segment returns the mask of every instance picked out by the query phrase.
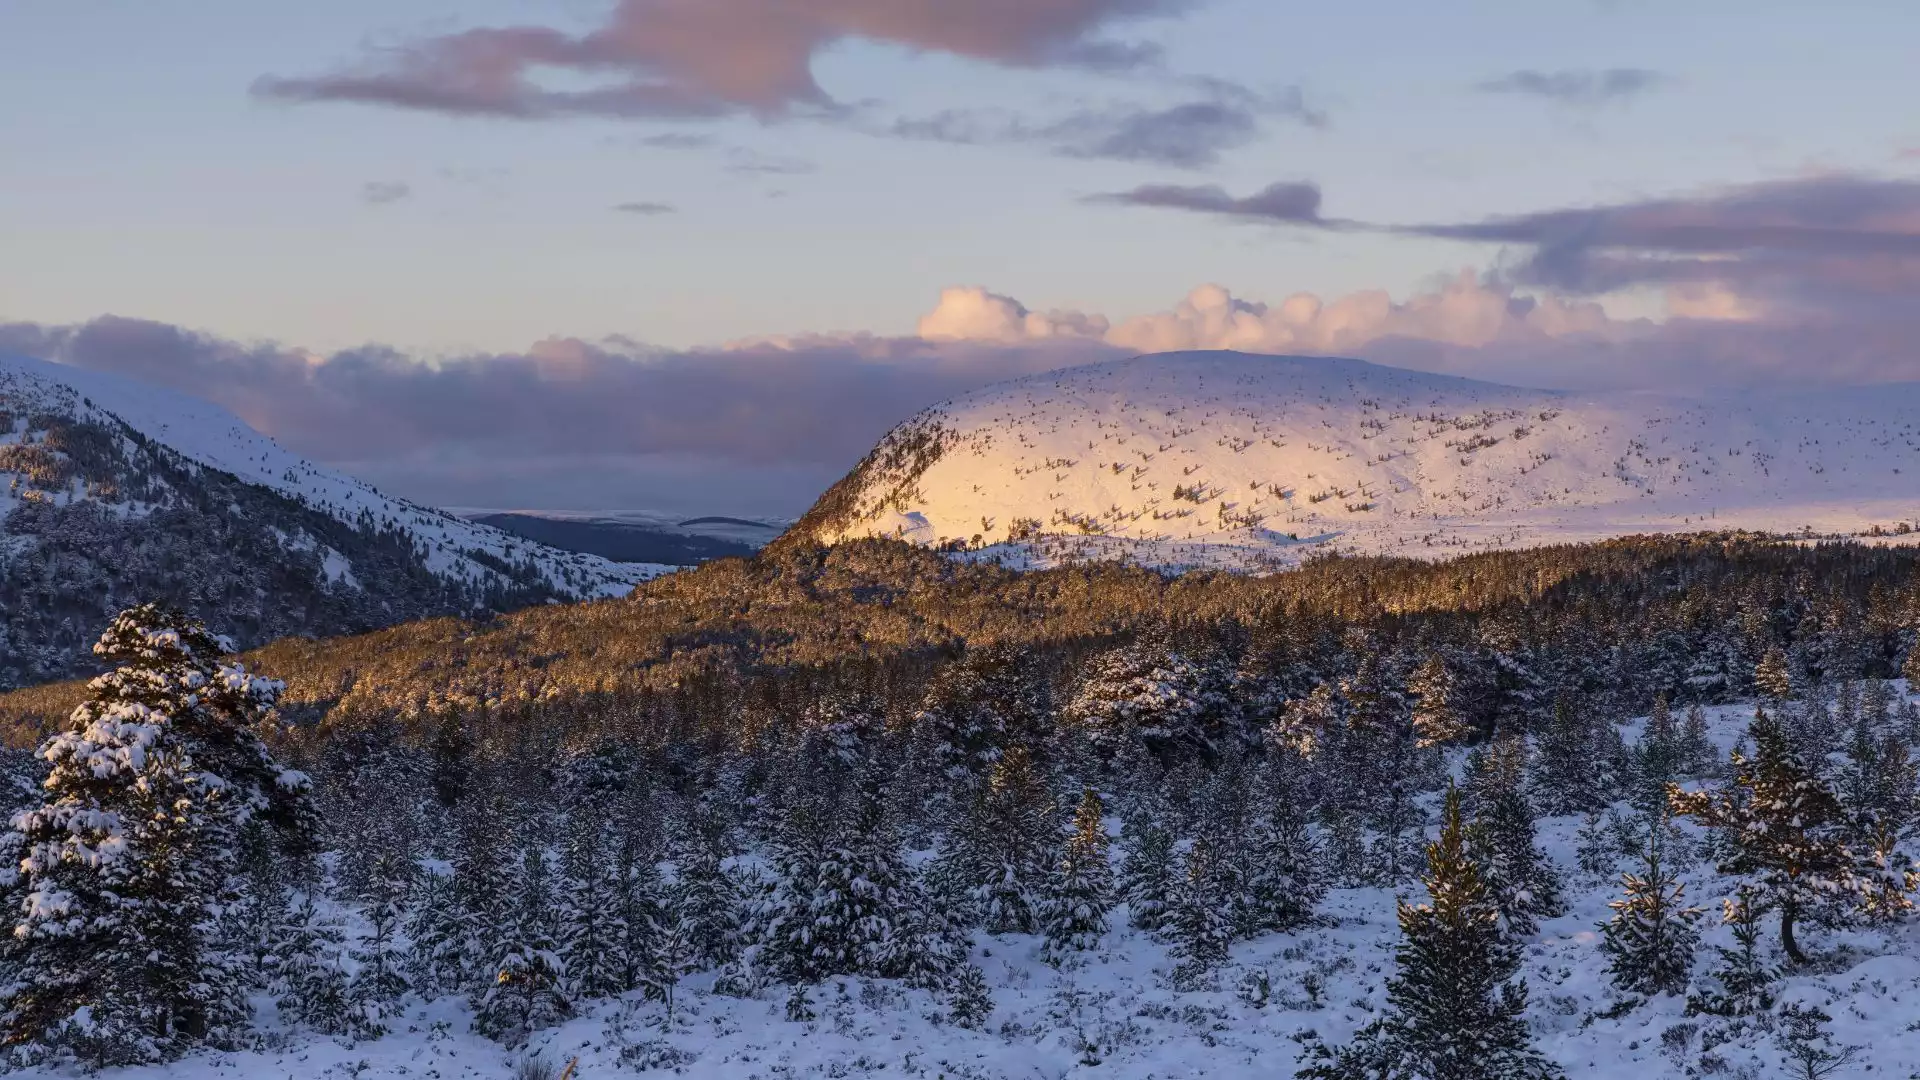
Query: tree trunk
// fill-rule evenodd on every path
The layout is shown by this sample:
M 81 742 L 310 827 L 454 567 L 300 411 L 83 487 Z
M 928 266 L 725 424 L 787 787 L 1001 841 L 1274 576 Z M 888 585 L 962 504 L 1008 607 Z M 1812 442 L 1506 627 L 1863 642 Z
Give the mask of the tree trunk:
M 1799 948 L 1794 935 L 1794 927 L 1797 914 L 1796 905 L 1783 901 L 1781 908 L 1780 932 L 1782 947 L 1793 964 L 1805 963 L 1805 957 Z

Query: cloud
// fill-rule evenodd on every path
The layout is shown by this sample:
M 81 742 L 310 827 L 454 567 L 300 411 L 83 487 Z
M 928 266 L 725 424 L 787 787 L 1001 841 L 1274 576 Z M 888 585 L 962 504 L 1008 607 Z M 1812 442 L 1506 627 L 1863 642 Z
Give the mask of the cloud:
M 687 132 L 668 132 L 645 137 L 638 140 L 642 145 L 662 149 L 685 150 L 703 149 L 712 146 L 716 140 L 710 135 Z
M 1139 186 L 1129 191 L 1088 196 L 1084 202 L 1181 210 L 1257 222 L 1293 224 L 1327 228 L 1344 227 L 1347 223 L 1327 220 L 1320 216 L 1321 190 L 1314 182 L 1275 182 L 1251 196 L 1235 197 L 1216 185 L 1192 186 L 1155 184 Z
M 1057 339 L 1099 339 L 1109 329 L 1106 318 L 1070 312 L 1034 313 L 1013 299 L 975 286 L 943 288 L 935 308 L 918 321 L 917 336 L 928 341 L 963 341 L 1009 343 Z
M 411 196 L 412 192 L 410 185 L 404 182 L 394 181 L 369 181 L 363 185 L 360 194 L 361 200 L 370 205 L 385 205 L 403 200 Z
M 670 204 L 660 202 L 644 201 L 621 202 L 611 207 L 614 211 L 622 213 L 643 216 L 652 216 L 665 215 L 677 213 L 677 208 Z
M 1327 115 L 1310 105 L 1299 87 L 1263 94 L 1219 80 L 1202 80 L 1207 92 L 1203 97 L 1158 107 L 1130 104 L 1081 109 L 1056 118 L 1037 120 L 1002 110 L 954 109 L 927 117 L 898 119 L 884 133 L 896 136 L 964 144 L 1024 143 L 1042 145 L 1063 156 L 1147 163 L 1184 168 L 1202 168 L 1216 163 L 1224 152 L 1251 143 L 1265 132 L 1267 118 L 1281 118 L 1312 127 L 1325 127 Z
M 1150 62 L 1153 51 L 1108 40 L 1101 34 L 1125 19 L 1169 13 L 1186 6 L 1186 0 L 1031 0 L 957 3 L 948 0 L 620 0 L 603 23 L 581 34 L 541 25 L 480 28 L 399 42 L 334 72 L 310 76 L 260 78 L 252 90 L 261 98 L 291 102 L 341 101 L 460 115 L 531 119 L 578 116 L 625 118 L 698 118 L 745 112 L 772 117 L 797 110 L 832 111 L 841 107 L 815 80 L 811 66 L 818 53 L 846 39 L 861 39 L 1014 67 L 1077 66 L 1113 70 Z
M 1604 70 L 1586 69 L 1550 71 L 1520 70 L 1477 84 L 1475 89 L 1485 93 L 1525 96 L 1543 99 L 1559 105 L 1580 108 L 1592 108 L 1629 101 L 1670 81 L 1659 72 L 1636 68 L 1613 68 Z
M 1507 246 L 1502 273 L 1518 284 L 1573 294 L 1597 295 L 1642 288 L 1718 293 L 1717 305 L 1800 325 L 1850 322 L 1920 334 L 1920 315 L 1910 301 L 1920 287 L 1920 181 L 1835 174 L 1749 184 L 1691 195 L 1513 215 L 1457 224 L 1399 227 L 1396 232 Z
M 1726 187 L 1694 194 L 1506 215 L 1465 222 L 1406 225 L 1322 217 L 1320 188 L 1309 182 L 1280 182 L 1244 198 L 1214 186 L 1145 185 L 1126 192 L 1090 196 L 1091 202 L 1208 214 L 1243 222 L 1442 239 L 1501 246 L 1499 276 L 1515 285 L 1577 296 L 1596 296 L 1643 288 L 1717 292 L 1714 307 L 1808 321 L 1862 319 L 1884 324 L 1897 319 L 1920 335 L 1920 316 L 1910 299 L 1920 287 L 1920 179 L 1896 179 L 1857 174 L 1826 174 Z

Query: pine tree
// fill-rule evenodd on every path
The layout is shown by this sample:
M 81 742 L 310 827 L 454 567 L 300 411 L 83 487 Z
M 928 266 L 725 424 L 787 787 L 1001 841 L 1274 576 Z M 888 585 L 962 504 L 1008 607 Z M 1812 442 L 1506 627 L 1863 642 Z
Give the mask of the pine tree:
M 1351 1044 L 1337 1051 L 1314 1047 L 1315 1062 L 1297 1074 L 1309 1080 L 1354 1080 L 1361 1077 L 1419 1077 L 1425 1080 L 1537 1080 L 1563 1075 L 1534 1050 L 1525 1020 L 1526 985 L 1517 975 L 1521 960 L 1520 950 L 1504 936 L 1474 861 L 1468 854 L 1458 790 L 1448 789 L 1438 841 L 1429 847 L 1429 870 L 1424 879 L 1432 900 L 1427 904 L 1398 906 L 1403 939 L 1397 950 L 1398 970 L 1388 984 L 1389 1015 L 1363 1029 Z
M 976 1029 L 983 1028 L 992 1013 L 993 1001 L 982 970 L 971 962 L 961 965 L 949 993 L 948 1016 L 952 1023 L 963 1028 Z
M 1703 910 L 1684 904 L 1684 885 L 1660 864 L 1660 837 L 1665 823 L 1657 820 L 1649 823 L 1641 874 L 1623 874 L 1625 898 L 1608 903 L 1614 914 L 1602 927 L 1602 951 L 1609 956 L 1609 970 L 1617 987 L 1626 992 L 1647 995 L 1680 993 L 1684 989 L 1693 964 L 1699 934 L 1694 925 Z
M 1553 817 L 1605 809 L 1614 800 L 1618 788 L 1612 765 L 1620 737 L 1601 712 L 1590 705 L 1582 706 L 1563 696 L 1557 700 L 1552 716 L 1539 735 L 1531 760 L 1535 767 L 1530 786 L 1540 812 Z
M 1805 960 L 1794 936 L 1800 919 L 1827 906 L 1840 893 L 1858 893 L 1860 856 L 1849 848 L 1845 819 L 1839 801 L 1813 771 L 1795 754 L 1781 726 L 1763 709 L 1757 709 L 1747 733 L 1754 746 L 1751 758 L 1737 750 L 1733 758 L 1733 791 L 1720 793 L 1670 791 L 1669 799 L 1675 813 L 1692 816 L 1721 831 L 1726 850 L 1719 871 L 1748 878 L 1758 888 L 1760 902 L 1779 913 L 1782 948 L 1796 964 Z
M 1687 1012 L 1732 1016 L 1744 1016 L 1762 1013 L 1772 1007 L 1773 998 L 1772 987 L 1779 975 L 1760 955 L 1762 909 L 1749 887 L 1740 886 L 1734 895 L 1723 902 L 1722 921 L 1732 928 L 1735 944 L 1733 948 L 1715 947 L 1720 961 L 1711 976 L 1720 988 L 1716 991 L 1704 991 L 1690 998 Z
M 352 1000 L 370 1023 L 377 1023 L 392 1012 L 394 1004 L 411 989 L 406 960 L 399 939 L 406 913 L 406 898 L 413 868 L 400 854 L 388 851 L 375 856 L 368 884 L 369 898 L 364 912 L 369 932 L 351 954 L 358 967 L 349 990 Z
M 924 873 L 915 881 L 902 935 L 902 944 L 895 961 L 899 977 L 911 987 L 930 990 L 946 989 L 952 984 L 956 973 L 969 964 L 973 940 L 964 924 L 954 913 L 959 904 Z
M 669 918 L 684 936 L 695 970 L 718 967 L 734 957 L 739 941 L 740 897 L 724 868 L 726 832 L 717 815 L 704 805 L 693 808 L 675 835 L 672 860 L 675 873 L 668 895 Z
M 1707 716 L 1704 708 L 1697 703 L 1689 707 L 1686 714 L 1680 741 L 1682 749 L 1683 771 L 1686 775 L 1698 777 L 1717 775 L 1720 763 L 1718 751 L 1709 734 Z
M 1039 913 L 1045 883 L 1055 863 L 1057 843 L 1050 796 L 1024 747 L 1013 747 L 993 766 L 966 822 L 956 854 L 956 870 L 990 933 L 1031 933 L 1039 929 Z
M 430 871 L 421 875 L 412 907 L 405 921 L 410 945 L 406 960 L 405 972 L 412 986 L 428 999 L 461 991 L 465 988 L 462 922 L 456 891 L 450 875 Z
M 1757 689 L 1765 696 L 1777 702 L 1783 702 L 1793 697 L 1793 685 L 1785 652 L 1777 646 L 1770 646 L 1755 668 L 1754 681 Z
M 201 1042 L 227 1043 L 246 1022 L 244 967 L 222 942 L 216 913 L 232 897 L 238 833 L 255 817 L 270 821 L 297 853 L 309 850 L 315 832 L 306 776 L 279 768 L 255 732 L 275 703 L 282 685 L 222 660 L 231 644 L 173 610 L 145 604 L 119 614 L 95 645 L 95 655 L 118 667 L 88 684 L 89 699 L 72 714 L 73 729 L 48 739 L 39 754 L 49 765 L 44 802 L 15 816 L 24 899 L 15 928 L 19 962 L 0 1002 L 0 1033 L 26 1059 L 59 1047 L 97 1066 L 169 1058 Z
M 630 831 L 621 838 L 615 863 L 611 916 L 619 931 L 612 947 L 620 978 L 620 990 L 627 991 L 642 988 L 654 989 L 656 983 L 654 965 L 667 916 L 662 905 L 663 889 L 657 864 Z
M 1191 656 L 1179 650 L 1163 635 L 1153 635 L 1098 655 L 1088 662 L 1076 693 L 1064 712 L 1065 718 L 1109 765 L 1126 757 L 1131 746 L 1138 745 L 1163 766 L 1197 756 L 1210 759 L 1227 749 L 1238 734 L 1229 674 L 1212 656 Z
M 503 814 L 495 807 L 469 813 L 463 822 L 452 864 L 449 922 L 443 940 L 437 942 L 438 962 L 444 966 L 443 990 L 461 992 L 476 1000 L 492 989 L 499 969 L 492 961 L 503 942 L 510 938 L 513 918 L 512 875 L 506 861 Z
M 1486 771 L 1475 818 L 1468 832 L 1468 849 L 1478 863 L 1484 889 L 1510 935 L 1527 936 L 1536 931 L 1538 918 L 1558 916 L 1563 910 L 1557 873 L 1550 859 L 1537 848 L 1534 814 L 1524 790 L 1526 748 L 1523 740 L 1509 737 L 1489 748 Z
M 1045 733 L 1052 710 L 1045 683 L 1025 654 L 1007 647 L 990 647 L 973 650 L 941 670 L 930 683 L 914 725 L 926 752 L 931 770 L 963 801 L 982 782 L 1010 745 L 1034 746 Z
M 1641 739 L 1634 749 L 1636 782 L 1633 797 L 1634 804 L 1645 813 L 1656 814 L 1664 808 L 1666 788 L 1684 772 L 1686 751 L 1665 697 L 1656 698 Z
M 1121 840 L 1123 852 L 1118 881 L 1119 896 L 1128 904 L 1130 925 L 1149 932 L 1160 930 L 1165 924 L 1174 887 L 1174 837 L 1161 821 L 1147 814 L 1135 814 L 1123 823 Z
M 1920 691 L 1920 641 L 1909 649 L 1903 660 L 1900 671 L 1901 677 L 1906 681 L 1909 694 Z
M 511 1045 L 518 1045 L 532 1032 L 559 1023 L 573 1011 L 566 990 L 566 968 L 556 949 L 554 930 L 556 916 L 550 872 L 544 854 L 535 846 L 525 852 L 511 911 L 501 927 L 501 936 L 489 951 L 492 980 L 474 1000 L 474 1029 L 484 1036 Z
M 1304 819 L 1287 809 L 1276 807 L 1266 819 L 1258 823 L 1248 843 L 1250 867 L 1245 882 L 1251 918 L 1240 932 L 1247 935 L 1259 932 L 1295 930 L 1309 923 L 1325 891 L 1319 849 Z
M 1587 813 L 1576 836 L 1576 857 L 1580 870 L 1590 878 L 1603 879 L 1612 875 L 1617 865 L 1619 849 L 1607 819 L 1597 811 Z
M 1198 989 L 1208 974 L 1227 961 L 1233 936 L 1231 884 L 1228 879 L 1228 867 L 1210 839 L 1204 835 L 1193 840 L 1183 861 L 1183 872 L 1173 898 L 1168 928 L 1173 941 L 1172 957 L 1175 961 L 1171 979 L 1176 989 Z
M 1408 678 L 1407 693 L 1415 699 L 1412 720 L 1422 748 L 1449 745 L 1464 740 L 1469 733 L 1469 722 L 1460 699 L 1461 695 L 1454 674 L 1441 653 L 1433 652 Z
M 562 858 L 563 882 L 558 950 L 568 971 L 571 995 L 582 1000 L 616 996 L 631 987 L 624 945 L 627 932 L 623 919 L 619 868 L 606 850 L 605 838 L 607 823 L 603 816 L 581 807 L 571 817 Z
M 349 978 L 341 964 L 342 936 L 337 928 L 321 920 L 310 895 L 303 895 L 293 906 L 286 928 L 287 938 L 282 948 L 280 1012 L 289 1022 L 326 1034 L 344 1034 L 361 1031 L 363 1019 L 349 992 Z
M 1104 821 L 1104 807 L 1099 795 L 1090 788 L 1085 790 L 1074 819 L 1072 835 L 1064 845 L 1058 870 L 1050 882 L 1042 921 L 1048 956 L 1056 961 L 1068 953 L 1096 949 L 1107 928 L 1107 915 L 1113 899 L 1113 879 L 1109 857 L 1109 841 Z

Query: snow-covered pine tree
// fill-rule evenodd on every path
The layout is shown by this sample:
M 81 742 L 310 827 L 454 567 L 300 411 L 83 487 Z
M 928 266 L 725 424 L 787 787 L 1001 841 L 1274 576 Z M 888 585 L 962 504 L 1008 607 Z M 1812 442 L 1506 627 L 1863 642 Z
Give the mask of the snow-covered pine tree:
M 910 986 L 920 989 L 941 990 L 950 986 L 956 972 L 969 963 L 972 946 L 971 936 L 963 920 L 957 917 L 956 910 L 964 905 L 944 891 L 932 875 L 922 873 L 914 880 L 910 906 L 902 932 L 901 946 L 894 957 L 898 976 Z
M 981 1029 L 992 1015 L 993 1000 L 982 970 L 978 965 L 969 962 L 961 965 L 948 992 L 948 1019 L 957 1026 L 972 1029 Z
M 453 860 L 450 886 L 451 922 L 443 941 L 428 940 L 437 950 L 439 962 L 444 965 L 444 991 L 463 992 L 476 1001 L 492 988 L 498 969 L 492 962 L 513 921 L 513 873 L 507 864 L 503 811 L 497 806 L 482 810 L 476 808 L 464 815 Z
M 415 866 L 397 851 L 383 851 L 374 856 L 366 885 L 367 901 L 364 911 L 368 932 L 351 954 L 358 967 L 348 992 L 366 1020 L 376 1023 L 391 1013 L 396 1003 L 412 988 L 407 973 L 407 957 L 400 938 L 407 912 L 406 901 Z
M 1682 771 L 1685 775 L 1700 777 L 1714 776 L 1718 773 L 1720 765 L 1719 753 L 1709 734 L 1707 716 L 1703 706 L 1696 703 L 1687 708 L 1680 740 L 1682 751 L 1683 766 Z
M 1620 853 L 1618 844 L 1605 816 L 1596 811 L 1589 811 L 1576 835 L 1576 860 L 1582 873 L 1592 879 L 1604 879 L 1614 874 Z
M 288 868 L 275 843 L 272 828 L 256 818 L 239 830 L 239 873 L 243 887 L 222 906 L 220 919 L 222 939 L 240 966 L 241 975 L 251 989 L 263 989 L 278 981 L 280 973 L 278 950 L 285 941 L 287 918 L 292 905 Z
M 1640 872 L 1623 874 L 1624 898 L 1608 903 L 1614 914 L 1602 927 L 1602 950 L 1609 958 L 1609 969 L 1615 985 L 1625 992 L 1645 995 L 1676 994 L 1684 991 L 1692 968 L 1699 937 L 1695 924 L 1704 909 L 1685 904 L 1684 885 L 1660 862 L 1660 846 L 1666 823 L 1657 819 L 1649 823 Z
M 339 929 L 321 918 L 310 894 L 303 894 L 293 903 L 286 926 L 286 939 L 280 948 L 281 966 L 279 1007 L 281 1016 L 290 1022 L 324 1034 L 375 1034 L 349 993 L 350 979 L 342 964 L 343 938 Z
M 1719 989 L 1701 991 L 1689 997 L 1687 1012 L 1729 1016 L 1746 1016 L 1762 1013 L 1771 1008 L 1774 996 L 1772 988 L 1779 974 L 1761 955 L 1761 922 L 1764 912 L 1752 890 L 1743 885 L 1723 901 L 1722 921 L 1731 927 L 1735 943 L 1733 948 L 1715 947 L 1720 961 L 1710 976 Z
M 732 959 L 739 945 L 741 906 L 738 890 L 724 868 L 728 845 L 727 830 L 720 816 L 702 802 L 689 810 L 672 837 L 671 849 L 674 877 L 667 896 L 668 919 L 684 935 L 695 971 L 717 967 Z
M 1025 747 L 1012 747 L 991 767 L 985 787 L 976 798 L 958 841 L 955 870 L 969 890 L 970 898 L 990 933 L 1030 933 L 1037 930 L 1044 886 L 1056 862 L 1058 842 L 1051 796 Z
M 1796 755 L 1781 725 L 1763 708 L 1758 708 L 1747 732 L 1753 746 L 1752 756 L 1736 751 L 1732 762 L 1734 791 L 1698 792 L 1668 791 L 1674 813 L 1691 816 L 1721 831 L 1724 850 L 1719 872 L 1749 879 L 1758 890 L 1758 902 L 1779 913 L 1781 945 L 1795 964 L 1805 960 L 1794 933 L 1801 918 L 1832 906 L 1838 895 L 1858 895 L 1862 857 L 1848 846 L 1847 823 L 1840 803 L 1818 775 Z
M 1232 886 L 1226 861 L 1220 856 L 1210 838 L 1204 835 L 1193 840 L 1183 860 L 1183 871 L 1175 889 L 1167 927 L 1173 942 L 1171 981 L 1176 990 L 1200 989 L 1208 975 L 1227 960 L 1233 936 Z
M 1554 817 L 1606 809 L 1618 794 L 1612 761 L 1620 738 L 1600 710 L 1590 703 L 1577 703 L 1564 695 L 1557 700 L 1551 718 L 1538 735 L 1533 756 L 1532 794 L 1540 811 Z
M 420 875 L 406 923 L 409 946 L 406 958 L 405 972 L 412 987 L 427 999 L 464 991 L 465 986 L 465 965 L 463 953 L 463 926 L 457 893 L 451 875 L 429 871 Z
M 1755 687 L 1765 696 L 1777 702 L 1784 702 L 1793 696 L 1793 687 L 1787 655 L 1778 645 L 1768 647 L 1756 666 L 1754 676 Z
M 1656 697 L 1642 736 L 1633 749 L 1635 780 L 1632 802 L 1645 814 L 1658 814 L 1664 809 L 1666 788 L 1684 772 L 1685 750 L 1665 696 Z
M 1246 903 L 1238 933 L 1244 937 L 1263 932 L 1295 930 L 1309 921 L 1325 891 L 1327 874 L 1322 851 L 1311 829 L 1311 816 L 1316 793 L 1312 765 L 1295 741 L 1276 737 L 1271 731 L 1257 786 L 1259 804 L 1243 843 L 1246 855 L 1243 883 Z
M 1121 837 L 1122 859 L 1117 882 L 1118 895 L 1128 904 L 1130 925 L 1151 933 L 1164 927 L 1174 887 L 1174 838 L 1163 819 L 1151 812 L 1137 812 L 1124 819 Z
M 607 849 L 608 821 L 589 806 L 581 806 L 569 817 L 562 859 L 562 891 L 558 950 L 566 965 L 571 997 L 588 1000 L 616 996 L 630 988 L 626 951 L 623 947 L 627 932 L 623 919 L 620 868 Z
M 620 931 L 613 950 L 620 977 L 620 989 L 624 991 L 655 986 L 654 962 L 667 917 L 663 907 L 664 891 L 656 860 L 631 830 L 622 833 L 615 859 L 611 912 Z
M 42 803 L 12 818 L 24 852 L 19 865 L 25 899 L 14 928 L 19 961 L 0 1001 L 0 1036 L 24 1060 L 59 1050 L 100 1066 L 172 1057 L 198 1043 L 226 1044 L 244 1027 L 247 1016 L 241 967 L 220 938 L 216 912 L 233 897 L 237 835 L 255 817 L 273 823 L 298 854 L 308 850 L 315 832 L 306 776 L 279 768 L 256 733 L 277 700 L 282 685 L 222 660 L 232 645 L 173 609 L 144 604 L 119 614 L 94 646 L 95 655 L 116 667 L 88 684 L 88 700 L 73 711 L 71 729 L 46 741 L 39 754 L 49 765 Z
M 531 1032 L 559 1023 L 573 1012 L 566 991 L 566 971 L 555 945 L 556 914 L 551 875 L 544 853 L 536 846 L 525 851 L 508 918 L 503 921 L 500 937 L 488 951 L 492 981 L 474 1000 L 474 1027 L 481 1035 L 511 1045 L 520 1045 Z
M 1439 839 L 1429 847 L 1429 872 L 1423 877 L 1432 901 L 1424 905 L 1399 904 L 1402 940 L 1397 950 L 1398 970 L 1388 983 L 1389 1014 L 1365 1028 L 1344 1048 L 1312 1047 L 1313 1063 L 1296 1074 L 1306 1080 L 1359 1080 L 1366 1077 L 1417 1077 L 1435 1080 L 1545 1080 L 1563 1075 L 1533 1048 L 1525 1017 L 1527 986 L 1518 976 L 1521 952 L 1504 934 L 1467 846 L 1458 790 L 1450 788 L 1445 800 Z
M 1049 880 L 1043 918 L 1046 954 L 1056 962 L 1069 953 L 1096 949 L 1107 928 L 1107 915 L 1113 901 L 1114 889 L 1102 799 L 1092 788 L 1085 789 L 1073 821 L 1073 832 L 1064 844 L 1058 872 Z
M 1215 656 L 1182 653 L 1165 636 L 1155 634 L 1095 656 L 1087 664 L 1075 694 L 1064 711 L 1064 719 L 1093 748 L 1098 759 L 1110 765 L 1127 758 L 1130 745 L 1139 744 L 1162 766 L 1197 756 L 1208 759 L 1228 748 L 1241 734 L 1231 691 L 1231 674 Z
M 1412 719 L 1421 747 L 1445 746 L 1462 741 L 1468 736 L 1470 727 L 1454 673 L 1441 652 L 1435 650 L 1409 676 L 1406 691 L 1414 700 Z
M 1044 736 L 1052 709 L 1047 686 L 1025 654 L 1011 647 L 995 646 L 972 650 L 940 670 L 931 682 L 913 724 L 930 769 L 963 803 L 972 789 L 983 783 L 1008 745 L 1034 746 Z
M 1536 844 L 1535 816 L 1524 788 L 1527 749 L 1523 740 L 1509 735 L 1487 748 L 1474 820 L 1468 831 L 1468 851 L 1478 863 L 1483 887 L 1509 934 L 1518 937 L 1530 936 L 1537 928 L 1537 919 L 1558 916 L 1563 909 L 1557 869 Z

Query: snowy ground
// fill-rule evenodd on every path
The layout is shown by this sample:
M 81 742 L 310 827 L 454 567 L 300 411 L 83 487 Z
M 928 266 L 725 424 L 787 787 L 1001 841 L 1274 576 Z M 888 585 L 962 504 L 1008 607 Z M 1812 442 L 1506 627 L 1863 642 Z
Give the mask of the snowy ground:
M 1040 962 L 1036 938 L 978 936 L 975 953 L 993 989 L 996 1010 L 984 1031 L 944 1024 L 938 999 L 882 980 L 838 979 L 812 991 L 813 1021 L 789 1021 L 784 988 L 747 1001 L 711 994 L 709 975 L 688 979 L 670 1026 L 659 1004 L 638 1000 L 598 1002 L 563 1027 L 542 1032 L 526 1050 L 509 1050 L 470 1033 L 468 1010 L 454 998 L 419 1004 L 383 1039 L 355 1044 L 277 1030 L 270 1004 L 261 1006 L 261 1047 L 246 1053 L 205 1053 L 167 1066 L 108 1071 L 109 1080 L 201 1080 L 212 1077 L 333 1078 L 338 1077 L 505 1078 L 531 1054 L 559 1065 L 577 1056 L 579 1080 L 658 1073 L 719 1080 L 877 1075 L 974 1080 L 1087 1076 L 1165 1080 L 1184 1077 L 1289 1077 L 1298 1061 L 1303 1030 L 1340 1042 L 1380 1009 L 1398 935 L 1391 891 L 1367 889 L 1333 891 L 1321 909 L 1328 926 L 1238 943 L 1214 990 L 1182 993 L 1168 990 L 1166 947 L 1125 927 L 1119 911 L 1104 951 L 1083 965 L 1059 971 Z M 1617 892 L 1614 884 L 1582 877 L 1574 866 L 1575 818 L 1544 820 L 1540 839 L 1564 871 L 1571 912 L 1544 924 L 1527 948 L 1532 1022 L 1540 1047 L 1573 1077 L 1649 1079 L 1690 1076 L 1785 1077 L 1771 1037 L 1751 1032 L 1709 1048 L 1702 1046 L 1714 1018 L 1684 1016 L 1681 998 L 1657 999 L 1617 1018 L 1598 1016 L 1621 1000 L 1608 983 L 1595 929 Z M 1829 1014 L 1835 1043 L 1864 1048 L 1856 1064 L 1834 1075 L 1915 1076 L 1920 1068 L 1920 924 L 1814 933 L 1809 966 L 1781 984 L 1782 998 L 1820 1006 Z M 1723 753 L 1745 728 L 1749 705 L 1708 711 Z M 1689 902 L 1712 908 L 1719 895 L 1709 867 L 1695 866 L 1686 875 Z M 1258 1008 L 1235 991 L 1246 972 L 1266 972 L 1273 998 Z M 1731 943 L 1727 930 L 1712 924 L 1703 946 Z M 1711 948 L 1703 947 L 1696 976 L 1712 966 Z

